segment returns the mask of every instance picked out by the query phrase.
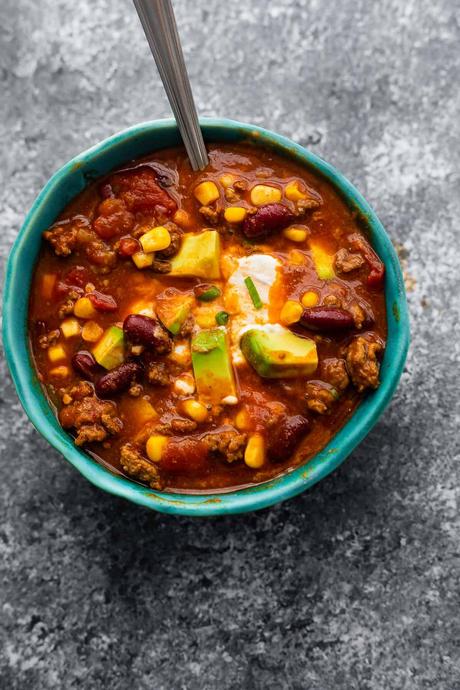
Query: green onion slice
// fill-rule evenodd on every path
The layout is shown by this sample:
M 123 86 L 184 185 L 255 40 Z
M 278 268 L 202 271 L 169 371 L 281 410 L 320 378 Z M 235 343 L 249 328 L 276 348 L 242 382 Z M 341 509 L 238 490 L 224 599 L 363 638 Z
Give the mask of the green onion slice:
M 227 324 L 229 319 L 229 315 L 226 311 L 221 311 L 216 314 L 215 319 L 217 324 L 221 326 L 223 326 Z
M 260 310 L 263 306 L 262 301 L 255 285 L 251 277 L 247 276 L 244 281 L 255 308 Z

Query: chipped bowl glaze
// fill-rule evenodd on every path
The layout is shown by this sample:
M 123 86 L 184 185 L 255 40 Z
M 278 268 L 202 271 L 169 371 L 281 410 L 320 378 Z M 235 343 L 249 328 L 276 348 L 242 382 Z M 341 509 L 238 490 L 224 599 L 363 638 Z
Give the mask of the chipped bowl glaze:
M 139 124 L 116 134 L 77 156 L 52 176 L 36 199 L 14 244 L 8 260 L 3 303 L 3 334 L 6 357 L 21 403 L 34 426 L 77 470 L 96 486 L 140 505 L 166 513 L 199 516 L 211 516 L 249 511 L 264 508 L 298 495 L 325 477 L 341 464 L 374 425 L 393 395 L 403 369 L 409 343 L 409 321 L 402 275 L 398 259 L 390 240 L 373 210 L 358 191 L 338 171 L 315 155 L 285 137 L 258 127 L 230 120 L 203 118 L 201 124 L 206 141 L 235 142 L 249 140 L 293 157 L 296 161 L 324 176 L 336 188 L 351 207 L 357 210 L 366 221 L 371 241 L 386 267 L 386 297 L 388 340 L 382 365 L 380 387 L 365 397 L 349 420 L 325 448 L 307 463 L 268 482 L 236 491 L 193 494 L 157 492 L 112 472 L 75 446 L 70 436 L 61 429 L 44 395 L 32 364 L 27 331 L 29 292 L 35 262 L 40 248 L 42 231 L 52 223 L 68 202 L 92 180 L 129 160 L 159 149 L 180 144 L 180 137 L 174 120 L 163 120 Z

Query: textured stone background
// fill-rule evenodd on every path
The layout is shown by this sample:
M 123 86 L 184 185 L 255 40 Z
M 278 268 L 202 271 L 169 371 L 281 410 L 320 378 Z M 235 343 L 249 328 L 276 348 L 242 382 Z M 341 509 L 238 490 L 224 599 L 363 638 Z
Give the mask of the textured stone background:
M 453 0 L 388 0 L 379 4 L 360 0 L 284 0 L 223 3 L 216 0 L 176 0 L 177 14 L 200 113 L 250 120 L 289 135 L 338 166 L 368 196 L 394 241 L 404 246 L 415 289 L 409 294 L 413 342 L 407 368 L 392 404 L 372 433 L 341 469 L 306 495 L 258 514 L 212 520 L 175 519 L 148 512 L 96 490 L 63 461 L 31 427 L 19 405 L 4 364 L 1 377 L 0 588 L 0 688 L 221 689 L 361 690 L 430 688 L 443 690 L 460 688 L 459 565 L 459 344 L 460 90 L 460 6 Z M 5 258 L 29 206 L 49 175 L 70 157 L 105 136 L 137 121 L 169 115 L 169 108 L 129 0 L 2 0 L 0 7 L 0 133 L 2 150 L 0 172 L 0 249 Z

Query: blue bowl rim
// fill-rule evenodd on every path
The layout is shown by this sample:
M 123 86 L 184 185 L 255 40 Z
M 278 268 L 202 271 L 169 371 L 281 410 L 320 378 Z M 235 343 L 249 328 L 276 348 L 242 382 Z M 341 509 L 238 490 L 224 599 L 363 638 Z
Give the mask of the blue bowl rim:
M 260 146 L 267 146 L 295 158 L 299 163 L 318 172 L 330 182 L 350 206 L 358 210 L 365 219 L 372 240 L 386 266 L 386 304 L 388 322 L 392 320 L 393 334 L 389 333 L 382 371 L 381 386 L 369 394 L 346 423 L 323 450 L 304 464 L 265 483 L 226 493 L 195 494 L 158 492 L 115 474 L 73 445 L 69 436 L 43 412 L 43 400 L 47 401 L 35 378 L 30 359 L 26 361 L 17 355 L 15 345 L 19 338 L 27 338 L 26 315 L 19 318 L 15 311 L 14 295 L 24 287 L 23 261 L 28 238 L 34 231 L 35 219 L 39 210 L 54 192 L 59 182 L 78 167 L 87 165 L 96 155 L 104 155 L 120 142 L 140 137 L 154 131 L 160 135 L 178 127 L 173 119 L 158 120 L 138 124 L 116 133 L 76 156 L 59 169 L 47 182 L 35 200 L 14 243 L 7 262 L 3 301 L 3 339 L 7 363 L 21 403 L 33 425 L 75 468 L 93 484 L 112 494 L 125 498 L 139 505 L 165 513 L 195 516 L 212 516 L 239 513 L 265 508 L 300 494 L 334 471 L 370 431 L 390 401 L 402 373 L 409 345 L 409 318 L 402 274 L 397 255 L 391 242 L 376 214 L 358 190 L 330 164 L 286 137 L 258 126 L 221 118 L 199 118 L 205 138 L 216 141 L 224 130 L 233 130 L 241 140 L 252 140 Z

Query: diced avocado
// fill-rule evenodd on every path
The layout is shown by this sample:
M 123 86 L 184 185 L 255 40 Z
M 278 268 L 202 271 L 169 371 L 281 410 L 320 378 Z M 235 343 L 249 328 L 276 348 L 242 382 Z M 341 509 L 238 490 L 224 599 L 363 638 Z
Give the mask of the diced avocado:
M 202 278 L 213 279 L 220 278 L 220 237 L 218 232 L 214 230 L 207 230 L 200 233 L 186 233 L 183 237 L 181 246 L 178 252 L 171 260 L 171 269 L 168 275 L 175 276 L 193 276 Z
M 157 296 L 155 309 L 158 317 L 164 326 L 174 335 L 178 334 L 183 324 L 189 315 L 194 299 L 189 295 L 176 291 L 172 288 L 169 289 Z
M 222 328 L 199 331 L 192 339 L 191 348 L 193 369 L 199 398 L 206 402 L 213 404 L 218 404 L 227 396 L 236 396 L 236 387 L 226 333 Z
M 92 352 L 96 360 L 100 365 L 109 370 L 114 368 L 121 364 L 124 360 L 124 341 L 123 330 L 116 326 L 112 326 L 105 331 L 101 338 L 95 346 Z
M 335 278 L 334 261 L 335 254 L 328 252 L 324 246 L 317 241 L 310 239 L 309 244 L 318 277 L 322 280 L 329 280 Z
M 277 324 L 268 324 L 262 327 L 250 329 L 243 334 L 240 341 L 241 350 L 249 363 L 262 378 L 294 378 L 311 374 L 316 370 L 318 363 L 317 351 L 315 342 L 311 339 L 298 336 L 287 329 Z

